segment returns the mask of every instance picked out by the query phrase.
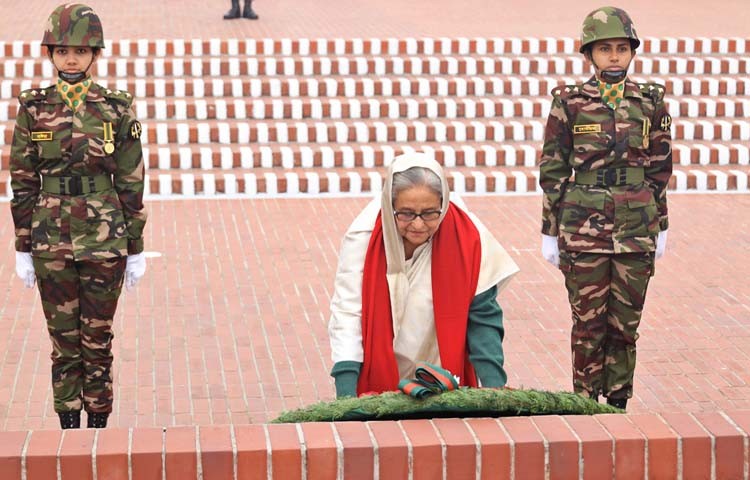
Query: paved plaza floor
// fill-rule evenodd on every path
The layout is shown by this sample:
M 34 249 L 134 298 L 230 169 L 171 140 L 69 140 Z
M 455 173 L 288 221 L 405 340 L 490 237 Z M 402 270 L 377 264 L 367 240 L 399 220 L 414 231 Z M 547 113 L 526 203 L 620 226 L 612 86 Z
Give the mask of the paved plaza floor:
M 334 398 L 330 354 L 326 329 L 338 248 L 344 230 L 368 199 L 362 198 L 317 198 L 148 201 L 149 221 L 144 235 L 150 256 L 148 272 L 135 291 L 123 293 L 115 320 L 115 405 L 111 425 L 119 427 L 259 423 L 273 419 L 280 411 Z M 750 195 L 670 195 L 670 232 L 667 253 L 657 264 L 640 330 L 634 399 L 629 406 L 629 412 L 699 412 L 750 408 L 750 284 L 747 280 L 750 221 Z M 106 38 L 250 38 L 527 37 L 576 37 L 583 16 L 602 3 L 587 0 L 561 11 L 560 2 L 430 1 L 256 0 L 259 22 L 221 20 L 229 1 L 121 1 L 89 0 L 103 20 Z M 554 390 L 570 390 L 570 315 L 561 273 L 543 261 L 539 252 L 541 196 L 475 196 L 465 200 L 510 252 L 522 270 L 499 298 L 505 313 L 506 363 L 510 386 Z M 50 345 L 37 291 L 25 289 L 14 275 L 13 226 L 7 202 L 0 207 L 0 430 L 58 429 L 50 387 Z M 750 13 L 745 0 L 658 2 L 640 0 L 621 3 L 637 21 L 643 36 L 746 36 Z M 58 0 L 30 0 L 0 18 L 0 40 L 8 43 L 41 39 L 45 19 Z
M 367 198 L 326 199 L 186 200 L 148 202 L 150 216 L 145 236 L 150 253 L 148 272 L 135 291 L 123 293 L 115 321 L 115 400 L 113 424 L 124 427 L 266 422 L 282 411 L 334 397 L 327 331 L 329 305 L 340 238 Z M 629 412 L 693 412 L 750 408 L 750 284 L 746 281 L 750 200 L 748 195 L 682 195 L 670 196 L 670 236 L 666 255 L 659 261 L 650 287 L 640 332 L 634 399 L 629 406 Z M 544 262 L 539 253 L 539 220 L 541 198 L 537 196 L 466 197 L 466 202 L 509 251 L 522 270 L 498 298 L 505 312 L 507 370 L 511 386 L 552 390 L 570 390 L 569 333 L 571 322 L 561 273 Z M 0 208 L 0 237 L 5 245 L 0 254 L 0 315 L 4 335 L 0 337 L 0 430 L 57 428 L 49 383 L 50 349 L 37 291 L 25 289 L 13 274 L 12 223 L 8 208 Z

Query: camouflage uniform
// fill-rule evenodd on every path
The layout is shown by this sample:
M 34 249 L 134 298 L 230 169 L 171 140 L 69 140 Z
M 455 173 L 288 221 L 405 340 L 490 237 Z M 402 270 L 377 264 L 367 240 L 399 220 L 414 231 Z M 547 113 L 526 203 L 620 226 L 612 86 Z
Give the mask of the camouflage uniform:
M 141 127 L 131 109 L 132 97 L 126 92 L 108 90 L 92 82 L 84 103 L 75 112 L 66 104 L 55 86 L 22 92 L 13 138 L 10 165 L 13 196 L 11 207 L 15 228 L 17 252 L 31 252 L 52 345 L 52 380 L 56 412 L 80 411 L 83 405 L 88 412 L 110 412 L 112 408 L 111 350 L 112 322 L 123 281 L 127 255 L 143 252 L 142 234 L 147 217 L 143 207 L 144 169 L 140 138 Z M 91 36 L 90 29 L 74 30 L 63 35 L 54 28 L 70 19 L 87 17 L 86 28 L 97 18 L 88 6 L 74 5 L 59 6 L 52 15 L 43 44 L 103 47 L 100 24 L 99 37 Z
M 603 102 L 596 77 L 584 83 L 555 88 L 545 133 L 539 180 L 543 195 L 542 234 L 557 236 L 560 250 L 560 268 L 564 274 L 573 318 L 571 341 L 573 357 L 573 385 L 576 392 L 587 393 L 594 398 L 601 393 L 613 400 L 631 398 L 636 355 L 637 330 L 649 281 L 654 272 L 655 241 L 659 232 L 668 229 L 666 190 L 672 170 L 670 119 L 664 101 L 664 88 L 656 84 L 638 84 L 626 79 L 621 103 L 614 110 Z M 620 33 L 598 38 L 636 38 L 634 31 L 624 34 L 620 24 Z M 584 28 L 584 46 L 587 33 Z

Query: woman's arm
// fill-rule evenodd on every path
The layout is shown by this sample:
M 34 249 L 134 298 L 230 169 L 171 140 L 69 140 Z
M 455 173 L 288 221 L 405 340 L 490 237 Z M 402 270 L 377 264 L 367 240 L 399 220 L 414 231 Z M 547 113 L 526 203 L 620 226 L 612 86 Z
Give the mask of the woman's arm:
M 21 252 L 31 252 L 31 233 L 32 213 L 38 197 L 41 185 L 40 177 L 35 170 L 34 166 L 36 162 L 36 151 L 31 141 L 32 117 L 25 105 L 22 101 L 18 113 L 12 143 L 10 163 L 11 186 L 13 193 L 13 197 L 10 202 L 11 211 L 15 226 L 15 250 Z
M 502 342 L 504 336 L 503 317 L 503 312 L 496 299 L 498 287 L 494 286 L 487 290 L 477 295 L 472 302 L 469 312 L 469 318 L 467 330 L 467 342 L 469 353 L 469 358 L 479 378 L 482 387 L 503 387 L 507 381 L 507 376 L 503 367 L 504 357 Z

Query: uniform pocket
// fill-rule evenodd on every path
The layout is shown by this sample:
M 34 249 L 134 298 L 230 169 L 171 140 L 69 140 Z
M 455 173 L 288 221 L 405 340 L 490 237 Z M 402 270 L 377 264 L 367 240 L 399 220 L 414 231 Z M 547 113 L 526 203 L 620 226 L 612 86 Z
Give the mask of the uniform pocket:
M 60 140 L 58 139 L 54 139 L 47 141 L 42 141 L 38 142 L 39 147 L 40 145 L 39 157 L 43 159 L 62 159 L 62 154 Z
M 644 117 L 640 121 L 636 120 L 634 124 L 628 129 L 628 146 L 631 156 L 635 156 L 636 158 L 640 158 L 646 154 L 646 150 L 650 147 L 649 132 L 650 126 L 650 122 L 648 118 Z
M 61 198 L 42 194 L 38 198 L 37 202 L 32 213 L 31 236 L 33 251 L 48 251 L 51 246 L 56 246 L 60 243 L 61 225 Z
M 87 198 L 86 202 L 87 218 L 87 222 L 89 226 L 89 235 L 92 241 L 100 244 L 109 240 L 120 239 L 126 237 L 126 225 L 120 202 L 116 194 L 107 195 L 105 191 Z
M 620 208 L 620 212 L 623 237 L 643 237 L 657 234 L 659 230 L 659 224 L 658 211 L 654 197 L 652 193 L 649 189 L 644 187 L 636 191 L 627 192 L 625 204 Z
M 585 163 L 590 163 L 591 159 L 595 157 L 600 157 L 611 149 L 611 137 L 605 132 L 592 132 L 588 133 L 579 133 L 573 135 L 573 145 L 574 167 Z
M 561 230 L 569 232 L 580 232 L 585 231 L 587 235 L 591 235 L 591 229 L 597 230 L 597 225 L 601 225 L 604 220 L 604 208 L 606 197 L 605 191 L 599 191 L 591 189 L 584 190 L 582 188 L 571 186 L 564 196 L 561 202 L 561 209 L 559 226 Z
M 575 268 L 575 252 L 560 251 L 559 262 L 559 268 L 564 276 L 566 289 L 568 293 L 569 302 L 571 306 L 577 305 L 579 301 L 579 291 Z

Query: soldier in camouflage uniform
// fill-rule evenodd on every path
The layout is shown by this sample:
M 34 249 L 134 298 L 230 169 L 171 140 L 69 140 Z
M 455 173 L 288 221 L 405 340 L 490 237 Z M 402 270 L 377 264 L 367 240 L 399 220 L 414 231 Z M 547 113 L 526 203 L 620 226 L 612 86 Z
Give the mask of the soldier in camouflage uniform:
M 562 270 L 572 311 L 573 325 L 571 337 L 574 391 L 598 399 L 599 394 L 606 396 L 608 404 L 623 408 L 632 394 L 637 334 L 648 283 L 654 272 L 654 261 L 664 252 L 668 225 L 666 191 L 672 170 L 670 118 L 664 102 L 664 87 L 650 83 L 636 83 L 627 78 L 627 70 L 640 42 L 628 14 L 619 8 L 603 7 L 589 14 L 584 21 L 580 51 L 594 67 L 595 75 L 585 83 L 555 88 L 545 133 L 539 180 L 543 192 L 542 255 Z
M 103 428 L 112 409 L 112 322 L 123 282 L 132 287 L 145 271 L 142 235 L 147 216 L 143 206 L 144 170 L 140 138 L 141 126 L 134 116 L 130 93 L 105 88 L 92 81 L 89 70 L 104 46 L 101 21 L 90 7 L 79 4 L 64 4 L 55 9 L 49 18 L 43 41 L 58 72 L 57 84 L 48 87 L 23 91 L 19 97 L 20 106 L 14 132 L 10 164 L 13 195 L 11 206 L 16 232 L 17 273 L 30 288 L 37 280 L 52 345 L 52 380 L 55 408 L 63 428 L 79 428 L 81 408 L 88 412 L 88 427 Z

